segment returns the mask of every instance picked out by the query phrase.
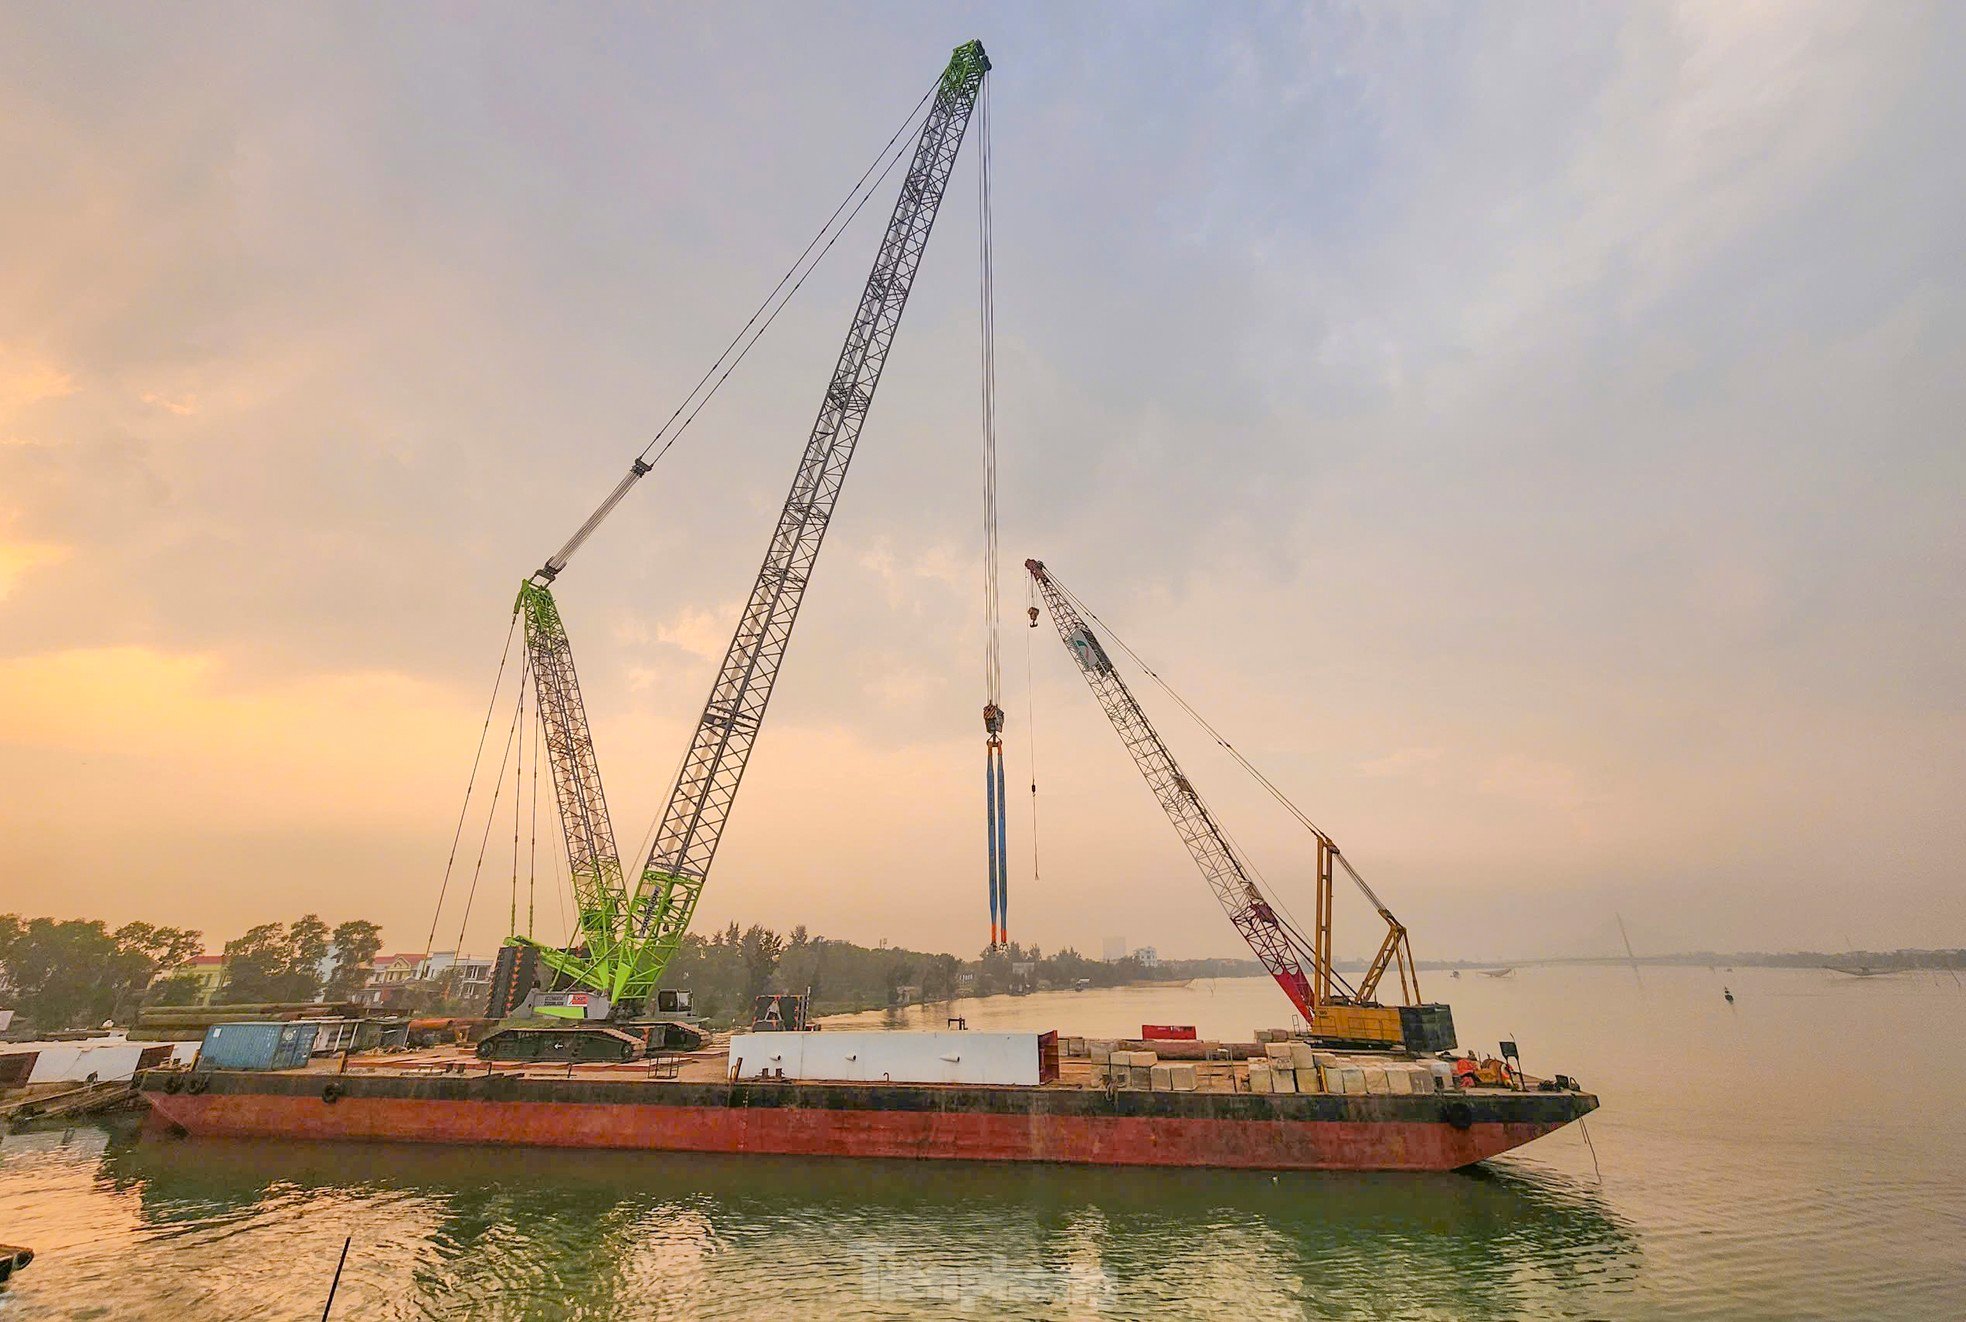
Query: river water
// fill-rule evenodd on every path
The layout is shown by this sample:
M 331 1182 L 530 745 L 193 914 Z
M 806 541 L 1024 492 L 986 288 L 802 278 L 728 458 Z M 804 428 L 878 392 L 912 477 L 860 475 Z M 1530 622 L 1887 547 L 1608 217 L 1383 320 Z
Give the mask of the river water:
M 1574 1073 L 1604 1102 L 1584 1131 L 1573 1126 L 1472 1172 L 1432 1176 L 1239 1173 L 339 1145 L 223 1143 L 141 1137 L 128 1125 L 23 1132 L 0 1139 L 0 1240 L 33 1246 L 38 1259 L 0 1294 L 0 1319 L 318 1318 L 345 1236 L 354 1237 L 333 1315 L 339 1318 L 1048 1317 L 1264 1317 L 1957 1318 L 1966 1315 L 1966 1054 L 1958 1045 L 1966 992 L 1945 973 L 1853 980 L 1825 971 L 1664 969 L 1539 966 L 1502 977 L 1429 975 L 1428 994 L 1452 1002 L 1464 1044 L 1516 1036 L 1530 1071 Z M 1264 980 L 1225 980 L 1180 987 L 1049 993 L 854 1019 L 920 1026 L 959 1012 L 972 1028 L 1023 1027 L 1118 1035 L 1147 1022 L 1197 1023 L 1204 1035 L 1247 1039 L 1254 1028 L 1284 1025 L 1282 996 Z

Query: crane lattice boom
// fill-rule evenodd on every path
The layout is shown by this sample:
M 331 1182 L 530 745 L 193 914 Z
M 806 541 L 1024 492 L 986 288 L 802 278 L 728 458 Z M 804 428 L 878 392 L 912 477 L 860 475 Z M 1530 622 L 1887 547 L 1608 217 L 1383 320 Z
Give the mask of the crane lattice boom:
M 1058 633 L 1134 761 L 1236 929 L 1307 1022 L 1314 1020 L 1317 1001 L 1313 978 L 1322 984 L 1329 967 L 1292 935 L 1259 890 L 1249 872 L 1145 714 L 1079 610 L 1053 580 L 1041 561 L 1025 561 Z
M 632 895 L 624 892 L 623 873 L 608 820 L 566 636 L 547 583 L 582 536 L 612 507 L 637 473 L 631 473 L 574 541 L 522 590 L 519 602 L 580 910 L 580 946 L 568 952 L 534 944 L 543 963 L 579 983 L 605 993 L 619 1010 L 636 1008 L 655 988 L 687 930 L 760 727 L 815 563 L 990 61 L 979 41 L 956 48 L 935 89 L 911 162 L 757 578 L 721 666 Z

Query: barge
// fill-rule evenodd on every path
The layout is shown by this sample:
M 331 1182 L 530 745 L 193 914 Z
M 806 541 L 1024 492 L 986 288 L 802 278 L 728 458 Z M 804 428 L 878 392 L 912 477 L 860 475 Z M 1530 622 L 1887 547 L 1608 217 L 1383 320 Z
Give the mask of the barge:
M 1574 1087 L 1473 1087 L 1426 1095 L 1270 1094 L 1248 1092 L 1247 1067 L 1226 1060 L 1200 1065 L 1193 1090 L 1161 1091 L 1111 1086 L 1088 1062 L 1066 1061 L 1053 1079 L 1033 1085 L 732 1078 L 720 1053 L 687 1056 L 668 1078 L 643 1065 L 574 1065 L 545 1072 L 477 1063 L 461 1056 L 336 1071 L 154 1070 L 138 1081 L 156 1126 L 193 1137 L 511 1145 L 712 1153 L 1286 1170 L 1443 1171 L 1470 1165 L 1533 1141 L 1597 1109 L 1597 1098 Z

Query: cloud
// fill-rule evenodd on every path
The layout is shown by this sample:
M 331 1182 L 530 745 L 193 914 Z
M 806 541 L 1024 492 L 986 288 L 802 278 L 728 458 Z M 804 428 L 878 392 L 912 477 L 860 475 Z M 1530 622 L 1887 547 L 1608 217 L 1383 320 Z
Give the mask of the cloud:
M 1358 768 L 1361 774 L 1371 777 L 1392 777 L 1403 776 L 1437 764 L 1443 756 L 1443 749 L 1436 747 L 1413 747 L 1398 749 L 1382 757 L 1361 763 Z
M 71 555 L 73 548 L 53 543 L 15 540 L 0 538 L 0 600 L 7 599 L 22 576 L 34 569 L 61 563 Z
M 30 406 L 47 400 L 65 398 L 78 390 L 72 373 L 61 368 L 52 361 L 17 344 L 0 343 L 0 423 L 5 423 Z
M 1138 24 L 1014 2 L 998 11 L 998 396 L 1011 762 L 1042 742 L 1047 907 L 1023 906 L 1032 938 L 1098 948 L 1102 911 L 1170 954 L 1235 949 L 1229 927 L 1199 925 L 1190 866 L 1049 633 L 1022 630 L 1021 557 L 1041 555 L 1361 860 L 1401 914 L 1414 894 L 1452 914 L 1454 953 L 1487 954 L 1516 932 L 1492 896 L 1606 889 L 1667 870 L 1727 881 L 1732 908 L 1625 915 L 1703 943 L 1780 944 L 1844 905 L 1843 848 L 1892 859 L 1874 888 L 1910 937 L 1966 940 L 1955 813 L 1966 754 L 1966 544 L 1958 539 L 1966 356 L 1966 165 L 1950 127 L 1966 119 L 1966 25 L 1948 8 L 1800 3 L 1466 8 L 1439 24 L 1380 8 L 1165 10 Z M 76 876 L 75 904 L 114 918 L 160 889 L 239 925 L 359 892 L 420 941 L 431 853 L 441 862 L 516 581 L 579 524 L 887 135 L 948 43 L 933 10 L 864 17 L 793 11 L 733 44 L 725 11 L 606 10 L 583 31 L 524 15 L 462 49 L 441 18 L 409 8 L 357 12 L 324 43 L 311 16 L 265 9 L 247 23 L 197 5 L 108 27 L 62 10 L 0 16 L 0 154 L 13 164 L 0 239 L 0 621 L 10 750 L 0 876 Z M 981 706 L 973 177 L 962 169 L 915 287 L 719 863 L 718 913 L 926 944 L 968 943 Z M 609 788 L 633 813 L 660 799 L 771 529 L 880 229 L 872 206 L 676 449 L 595 536 L 561 582 Z M 1300 855 L 1200 740 L 1190 769 L 1268 861 Z
M 157 392 L 146 392 L 141 395 L 142 401 L 177 416 L 184 417 L 192 416 L 198 412 L 198 399 L 196 395 L 186 394 L 173 399 Z
M 1603 796 L 1586 789 L 1577 769 L 1563 763 L 1521 755 L 1509 755 L 1496 760 L 1480 778 L 1478 786 L 1482 791 L 1534 806 L 1574 810 L 1602 801 Z

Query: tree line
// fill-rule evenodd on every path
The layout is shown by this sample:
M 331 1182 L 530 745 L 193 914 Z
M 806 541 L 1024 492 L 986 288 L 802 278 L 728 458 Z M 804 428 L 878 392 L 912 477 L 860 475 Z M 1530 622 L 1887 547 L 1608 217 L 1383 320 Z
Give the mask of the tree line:
M 202 951 L 202 935 L 196 931 L 132 921 L 112 931 L 101 920 L 24 919 L 15 914 L 0 914 L 0 965 L 7 988 L 6 1000 L 23 1018 L 44 1031 L 97 1025 L 130 1017 L 158 971 L 179 966 Z
M 57 1031 L 131 1021 L 144 1005 L 193 1005 L 203 995 L 203 983 L 188 973 L 173 973 L 204 951 L 203 934 L 196 930 L 133 922 L 112 930 L 99 920 L 24 919 L 18 914 L 0 914 L 0 989 L 19 1018 L 40 1031 Z M 361 984 L 380 946 L 381 927 L 365 920 L 351 920 L 331 927 L 311 913 L 289 923 L 261 923 L 225 945 L 224 979 L 214 999 L 228 1004 L 346 1000 Z
M 663 981 L 665 986 L 691 989 L 696 1013 L 715 1025 L 748 1023 L 755 998 L 768 992 L 809 992 L 814 1015 L 876 1009 L 914 999 L 930 1002 L 1050 987 L 1108 986 L 1261 972 L 1250 960 L 1167 961 L 1150 968 L 1132 957 L 1111 961 L 1089 959 L 1069 947 L 1051 954 L 1018 944 L 965 961 L 952 954 L 855 943 L 813 935 L 803 924 L 783 933 L 759 924 L 731 923 L 713 934 L 687 934 Z M 141 1007 L 193 1005 L 203 994 L 203 983 L 189 973 L 172 973 L 204 950 L 202 935 L 196 930 L 131 923 L 110 931 L 102 921 L 35 919 L 0 914 L 0 993 L 35 1030 L 50 1031 L 132 1021 Z M 381 946 L 381 927 L 357 918 L 331 927 L 313 913 L 289 922 L 261 923 L 224 945 L 225 971 L 214 1001 L 235 1004 L 347 1000 L 361 987 Z M 459 1002 L 454 988 L 440 982 L 398 987 L 391 1008 L 417 1013 L 482 1014 L 483 1007 Z
M 696 1013 L 715 1026 L 748 1023 L 755 998 L 768 992 L 810 993 L 811 1013 L 818 1015 L 877 1009 L 915 999 L 925 1002 L 1077 985 L 1112 986 L 1151 981 L 1183 981 L 1198 977 L 1245 976 L 1262 972 L 1252 959 L 1168 961 L 1150 967 L 1132 956 L 1111 961 L 1089 959 L 1069 947 L 1048 956 L 1039 948 L 1012 943 L 1007 949 L 981 952 L 975 960 L 896 947 L 871 947 L 812 935 L 803 924 L 784 934 L 758 924 L 742 927 L 734 922 L 712 936 L 687 935 L 665 977 L 663 985 L 691 989 Z

